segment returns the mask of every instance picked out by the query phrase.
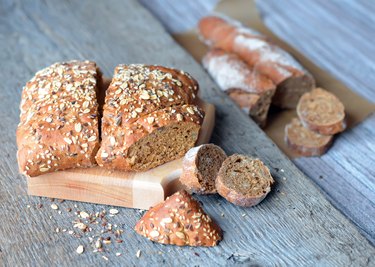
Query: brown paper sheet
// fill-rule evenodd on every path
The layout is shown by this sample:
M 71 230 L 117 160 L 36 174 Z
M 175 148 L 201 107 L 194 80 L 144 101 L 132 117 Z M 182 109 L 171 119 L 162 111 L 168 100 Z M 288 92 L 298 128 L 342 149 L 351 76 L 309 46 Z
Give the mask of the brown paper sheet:
M 275 43 L 287 51 L 295 57 L 315 78 L 318 86 L 330 91 L 336 95 L 344 104 L 346 112 L 348 128 L 350 128 L 362 121 L 375 110 L 375 105 L 357 94 L 348 88 L 343 84 L 332 76 L 318 67 L 313 63 L 285 42 L 281 40 L 264 25 L 256 9 L 255 0 L 222 0 L 216 7 L 214 11 L 225 14 L 241 22 L 245 25 L 258 31 L 266 36 Z M 296 114 L 295 110 L 278 110 L 272 109 L 269 114 L 266 128 L 264 130 L 267 135 L 274 141 L 283 152 L 291 158 L 298 157 L 285 145 L 284 138 L 284 127 Z M 200 62 L 203 56 L 207 51 L 207 47 L 198 39 L 197 30 L 193 29 L 187 32 L 173 35 L 177 42 L 179 42 L 186 50 L 190 52 L 195 59 Z

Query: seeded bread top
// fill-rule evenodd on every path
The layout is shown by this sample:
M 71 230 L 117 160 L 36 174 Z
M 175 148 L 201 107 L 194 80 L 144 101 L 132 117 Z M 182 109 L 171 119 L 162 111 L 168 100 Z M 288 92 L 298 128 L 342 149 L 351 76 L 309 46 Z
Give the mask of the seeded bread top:
M 23 90 L 20 108 L 21 112 L 19 125 L 17 131 L 18 157 L 20 170 L 27 175 L 34 176 L 47 172 L 81 166 L 90 166 L 94 164 L 93 154 L 96 152 L 99 138 L 97 112 L 98 106 L 96 97 L 97 75 L 96 63 L 88 61 L 68 61 L 70 62 L 56 63 L 38 72 L 26 85 Z
M 113 79 L 107 91 L 106 96 L 105 111 L 103 121 L 115 117 L 115 125 L 122 123 L 130 123 L 151 112 L 168 107 L 177 105 L 190 104 L 194 102 L 198 89 L 198 84 L 188 73 L 173 69 L 160 66 L 150 66 L 138 64 L 133 64 L 129 65 L 120 65 L 116 67 Z
M 221 230 L 202 209 L 197 201 L 190 196 L 186 191 L 182 190 L 169 197 L 163 202 L 150 209 L 142 218 L 135 227 L 137 233 L 146 237 L 153 241 L 165 244 L 169 244 L 181 246 L 189 245 L 190 246 L 215 246 L 221 239 Z

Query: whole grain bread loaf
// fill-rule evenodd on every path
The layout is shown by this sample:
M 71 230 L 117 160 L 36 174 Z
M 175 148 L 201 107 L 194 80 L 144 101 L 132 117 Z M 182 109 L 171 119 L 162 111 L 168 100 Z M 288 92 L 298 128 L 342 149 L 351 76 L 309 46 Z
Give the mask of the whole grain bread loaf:
M 201 194 L 211 194 L 216 193 L 215 181 L 219 170 L 223 162 L 227 157 L 224 151 L 220 147 L 213 144 L 204 144 L 197 147 L 191 148 L 185 155 L 183 160 L 183 164 L 182 173 L 179 180 L 184 185 L 190 190 L 196 193 Z
M 289 148 L 296 153 L 302 156 L 308 156 L 306 157 L 315 156 L 319 156 L 325 153 L 332 143 L 333 137 L 332 135 L 322 135 L 316 132 L 312 131 L 307 128 L 303 126 L 300 120 L 294 117 L 290 123 L 286 125 L 285 130 L 285 141 Z
M 273 104 L 277 105 L 283 108 L 295 108 L 301 95 L 311 90 L 315 86 L 315 82 L 312 76 L 288 53 L 272 43 L 257 32 L 245 27 L 239 23 L 223 16 L 208 16 L 201 19 L 198 26 L 201 38 L 210 46 L 220 48 L 226 51 L 235 53 L 257 71 L 265 75 L 275 83 L 277 87 L 276 92 L 273 98 Z
M 246 207 L 250 207 L 258 204 L 264 199 L 271 190 L 271 186 L 274 182 L 269 170 L 259 159 L 255 159 L 244 155 L 235 154 L 228 157 L 223 163 L 219 171 L 216 181 L 216 188 L 218 193 L 233 204 Z
M 264 75 L 253 69 L 243 61 L 236 54 L 227 52 L 221 49 L 214 48 L 210 50 L 203 59 L 203 65 L 222 90 L 228 94 L 235 103 L 254 119 L 261 127 L 265 126 L 268 112 L 276 87 L 274 83 Z
M 36 73 L 23 89 L 22 93 L 20 122 L 17 129 L 17 142 L 18 150 L 17 155 L 20 172 L 28 176 L 34 176 L 55 171 L 78 167 L 89 167 L 95 165 L 94 157 L 98 149 L 99 144 L 98 123 L 98 106 L 96 94 L 98 81 L 101 76 L 94 62 L 86 61 L 70 61 L 61 63 L 56 63 Z
M 222 237 L 221 229 L 203 210 L 197 201 L 190 196 L 186 191 L 182 190 L 169 197 L 163 202 L 159 204 L 147 211 L 135 227 L 135 231 L 139 234 L 146 237 L 152 241 L 160 243 L 181 246 L 216 246 Z
M 114 76 L 110 85 L 107 90 L 102 121 L 102 142 L 96 158 L 99 165 L 110 169 L 141 171 L 147 170 L 172 160 L 182 157 L 196 142 L 203 119 L 204 113 L 195 105 L 198 88 L 198 84 L 190 75 L 182 71 L 160 66 L 133 65 L 120 65 L 116 67 Z
M 329 92 L 321 88 L 317 88 L 309 92 L 304 94 L 298 102 L 297 111 L 298 116 L 305 127 L 320 134 L 325 135 L 333 135 L 337 133 L 342 132 L 346 127 L 344 106 L 340 100 L 336 96 Z

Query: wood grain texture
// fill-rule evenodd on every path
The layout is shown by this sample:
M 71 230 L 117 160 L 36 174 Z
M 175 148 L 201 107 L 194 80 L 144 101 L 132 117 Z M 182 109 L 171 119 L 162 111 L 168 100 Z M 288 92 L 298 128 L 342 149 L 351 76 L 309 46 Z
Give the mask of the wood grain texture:
M 74 2 L 56 1 L 37 2 L 3 1 L 0 5 L 0 60 L 0 73 L 2 80 L 0 92 L 0 112 L 1 116 L 0 139 L 2 146 L 0 153 L 0 205 L 3 217 L 0 227 L 0 260 L 4 266 L 75 266 L 102 265 L 127 266 L 192 265 L 210 266 L 239 264 L 267 266 L 317 265 L 334 266 L 371 266 L 375 260 L 375 250 L 371 245 L 346 218 L 327 201 L 309 179 L 302 174 L 275 146 L 252 121 L 218 90 L 199 65 L 177 45 L 154 18 L 135 1 L 109 1 L 83 1 Z M 184 69 L 192 74 L 201 84 L 204 99 L 217 105 L 217 121 L 212 141 L 221 146 L 230 154 L 236 152 L 260 157 L 271 169 L 277 184 L 266 200 L 254 208 L 246 209 L 234 206 L 217 196 L 206 196 L 198 197 L 207 213 L 218 222 L 224 231 L 224 240 L 216 248 L 183 248 L 154 244 L 134 232 L 133 227 L 141 215 L 137 210 L 123 208 L 111 221 L 124 230 L 123 243 L 114 245 L 102 255 L 92 253 L 86 236 L 78 239 L 67 234 L 53 232 L 56 227 L 71 229 L 75 215 L 64 210 L 68 207 L 89 212 L 98 211 L 108 207 L 69 201 L 59 204 L 61 214 L 49 208 L 49 200 L 26 196 L 26 180 L 18 174 L 16 159 L 15 130 L 18 122 L 21 87 L 37 70 L 54 62 L 73 58 L 95 60 L 108 76 L 118 63 L 137 63 L 162 64 Z M 79 256 L 75 250 L 80 243 L 86 246 L 86 252 Z M 39 209 L 34 206 L 42 202 L 45 208 Z M 138 249 L 142 251 L 140 258 L 135 257 Z M 115 257 L 114 252 L 122 252 L 122 257 Z M 110 259 L 106 261 L 100 257 L 104 254 Z
M 374 76 L 375 64 L 375 47 L 369 37 L 375 35 L 375 1 L 353 1 L 347 0 L 341 1 L 335 0 L 331 1 L 317 0 L 302 1 L 294 0 L 288 1 L 262 0 L 256 2 L 265 23 L 274 33 L 301 52 L 320 67 L 328 71 L 354 91 L 371 101 L 375 102 Z M 375 172 L 372 166 L 375 161 L 375 114 L 364 121 L 355 129 L 344 133 L 339 136 L 333 147 L 327 154 L 320 158 L 302 158 L 294 160 L 294 163 L 320 187 L 331 202 L 355 223 L 363 234 L 375 245 L 375 225 L 374 221 L 375 211 Z M 147 1 L 141 0 L 163 23 L 172 32 L 182 32 L 192 28 L 203 14 L 194 12 L 198 6 L 202 6 L 201 10 L 209 12 L 214 8 L 217 0 L 198 1 L 187 1 L 175 5 L 167 0 Z M 161 8 L 167 4 L 170 8 Z M 183 13 L 184 17 L 177 15 Z

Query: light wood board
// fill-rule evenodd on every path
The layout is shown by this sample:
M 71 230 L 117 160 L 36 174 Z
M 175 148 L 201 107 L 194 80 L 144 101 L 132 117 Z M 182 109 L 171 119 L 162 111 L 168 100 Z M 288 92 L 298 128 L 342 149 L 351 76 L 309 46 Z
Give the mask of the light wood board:
M 29 195 L 40 196 L 63 199 L 118 206 L 142 209 L 148 209 L 183 187 L 178 180 L 182 170 L 182 159 L 178 159 L 144 172 L 133 172 L 113 171 L 98 167 L 82 169 L 73 169 L 45 174 L 40 176 L 27 178 Z M 213 105 L 200 101 L 199 106 L 205 111 L 205 116 L 199 136 L 197 141 L 197 145 L 209 142 L 214 127 L 215 115 L 215 109 Z

